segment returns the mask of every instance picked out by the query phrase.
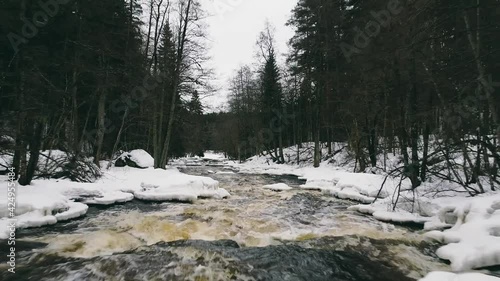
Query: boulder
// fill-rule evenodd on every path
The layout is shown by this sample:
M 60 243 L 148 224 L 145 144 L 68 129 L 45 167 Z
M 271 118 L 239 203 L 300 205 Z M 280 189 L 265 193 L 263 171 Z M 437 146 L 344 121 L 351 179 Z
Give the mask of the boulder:
M 144 169 L 154 166 L 154 160 L 152 156 L 147 152 L 143 150 L 132 150 L 134 151 L 126 152 L 122 153 L 115 162 L 115 167 L 123 167 L 127 166 L 135 168 Z

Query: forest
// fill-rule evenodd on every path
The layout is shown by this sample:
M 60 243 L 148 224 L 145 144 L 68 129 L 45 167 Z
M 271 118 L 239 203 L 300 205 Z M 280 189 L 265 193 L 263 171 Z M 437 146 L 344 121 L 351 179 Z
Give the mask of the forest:
M 500 0 L 0 0 L 0 219 L 0 280 L 185 280 L 424 281 L 500 281 Z
M 409 1 L 337 0 L 299 0 L 287 24 L 295 30 L 288 53 L 279 53 L 275 46 L 275 29 L 269 22 L 256 39 L 255 63 L 238 68 L 225 86 L 230 93 L 227 110 L 219 112 L 206 112 L 200 98 L 218 94 L 211 81 L 214 72 L 207 66 L 207 41 L 203 20 L 208 16 L 198 0 L 98 1 L 60 0 L 26 1 L 2 0 L 0 14 L 2 33 L 7 35 L 0 38 L 0 81 L 1 151 L 14 154 L 12 163 L 21 184 L 29 184 L 35 176 L 41 151 L 58 149 L 67 153 L 69 160 L 63 167 L 63 177 L 90 180 L 99 175 L 99 161 L 113 159 L 118 152 L 139 148 L 144 149 L 154 157 L 156 168 L 164 168 L 170 159 L 187 155 L 201 155 L 209 149 L 223 152 L 231 158 L 242 161 L 254 155 L 269 155 L 275 163 L 290 162 L 283 154 L 283 148 L 295 146 L 298 151 L 304 143 L 314 143 L 313 165 L 317 167 L 340 151 L 335 149 L 335 143 L 341 143 L 356 164 L 357 173 L 377 168 L 393 175 L 410 179 L 414 189 L 433 176 L 459 183 L 471 194 L 483 193 L 498 184 L 500 128 L 499 117 L 500 59 L 499 0 L 413 0 Z M 400 157 L 401 163 L 389 170 L 387 163 L 388 155 Z M 81 176 L 82 171 L 93 171 L 92 177 Z M 487 177 L 490 181 L 485 187 L 479 177 Z

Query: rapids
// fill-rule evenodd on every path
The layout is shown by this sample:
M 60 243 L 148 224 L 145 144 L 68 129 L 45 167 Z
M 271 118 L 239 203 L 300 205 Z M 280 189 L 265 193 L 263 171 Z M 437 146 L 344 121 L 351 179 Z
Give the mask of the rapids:
M 223 200 L 202 199 L 193 204 L 173 203 L 152 203 L 137 201 L 106 207 L 91 207 L 86 217 L 48 227 L 20 230 L 17 235 L 18 243 L 16 280 L 243 280 L 339 280 L 360 281 L 364 280 L 397 281 L 416 280 L 432 270 L 449 270 L 448 266 L 435 257 L 434 252 L 437 246 L 424 241 L 418 230 L 377 221 L 372 218 L 347 210 L 353 203 L 333 198 L 317 192 L 294 189 L 289 191 L 275 192 L 263 189 L 264 184 L 284 183 L 296 188 L 303 183 L 294 176 L 250 175 L 234 173 L 209 174 L 205 167 L 189 167 L 182 172 L 197 175 L 209 176 L 219 181 L 221 186 L 233 194 L 229 199 Z M 0 280 L 11 280 L 7 274 L 2 270 Z M 225 171 L 221 168 L 210 168 L 217 171 Z M 1 253 L 6 244 L 1 243 Z

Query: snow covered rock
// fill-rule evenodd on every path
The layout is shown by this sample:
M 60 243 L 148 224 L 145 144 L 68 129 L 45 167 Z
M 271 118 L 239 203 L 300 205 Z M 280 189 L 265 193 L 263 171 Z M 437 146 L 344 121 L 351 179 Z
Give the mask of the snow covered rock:
M 283 183 L 277 183 L 279 184 L 267 185 L 263 186 L 264 189 L 266 189 L 274 191 L 281 191 L 292 190 L 292 187 L 289 186 Z
M 147 152 L 141 149 L 135 150 L 121 154 L 115 162 L 115 167 L 123 167 L 127 166 L 135 168 L 145 169 L 154 166 L 154 158 Z

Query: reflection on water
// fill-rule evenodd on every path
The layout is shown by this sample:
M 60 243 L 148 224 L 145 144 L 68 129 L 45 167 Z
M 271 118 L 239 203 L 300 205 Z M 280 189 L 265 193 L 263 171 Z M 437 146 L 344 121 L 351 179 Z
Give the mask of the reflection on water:
M 401 278 L 389 279 L 367 279 L 365 272 L 392 272 L 393 276 L 407 276 L 417 279 L 431 270 L 448 268 L 432 257 L 433 247 L 420 240 L 420 236 L 407 229 L 380 222 L 347 210 L 350 203 L 308 191 L 295 190 L 278 193 L 262 189 L 262 185 L 284 182 L 293 187 L 298 187 L 301 183 L 296 178 L 258 175 L 218 174 L 210 175 L 221 182 L 221 186 L 231 193 L 232 197 L 226 200 L 200 200 L 194 204 L 149 204 L 136 201 L 103 209 L 92 208 L 86 218 L 50 227 L 22 231 L 19 236 L 24 241 L 48 243 L 46 247 L 36 249 L 30 260 L 24 260 L 27 270 L 22 274 L 36 276 L 43 274 L 55 278 L 98 279 L 102 276 L 113 276 L 114 280 L 131 280 L 160 278 L 157 280 L 406 280 Z M 189 168 L 188 173 L 207 175 L 205 168 Z M 145 259 L 150 261 L 146 267 L 139 266 Z M 191 244 L 172 241 L 191 240 Z M 356 268 L 361 264 L 365 266 L 363 270 Z M 192 240 L 214 241 L 211 243 Z

